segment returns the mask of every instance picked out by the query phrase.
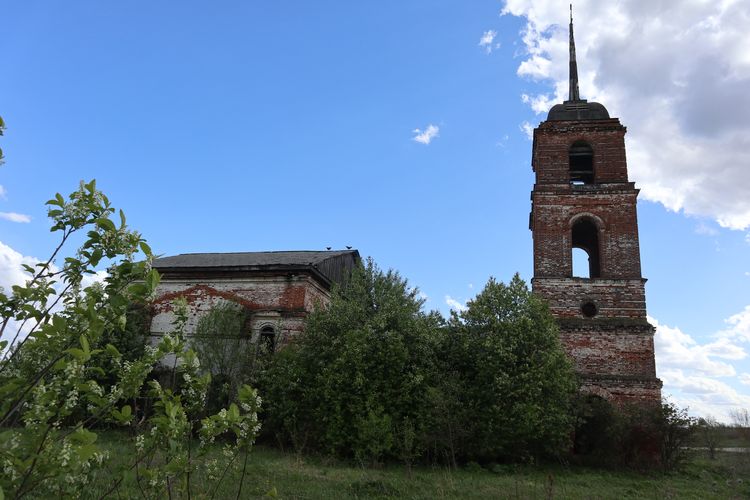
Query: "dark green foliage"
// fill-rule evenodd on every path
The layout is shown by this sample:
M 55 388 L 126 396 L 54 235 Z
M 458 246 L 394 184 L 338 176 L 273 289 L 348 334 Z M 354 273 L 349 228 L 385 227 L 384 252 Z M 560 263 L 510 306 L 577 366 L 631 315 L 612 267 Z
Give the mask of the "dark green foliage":
M 433 399 L 440 402 L 435 430 L 439 436 L 452 441 L 450 447 L 461 459 L 492 460 L 524 460 L 547 456 L 555 456 L 568 450 L 572 424 L 570 402 L 576 386 L 572 368 L 561 347 L 555 322 L 546 305 L 529 291 L 517 274 L 508 285 L 490 279 L 483 291 L 468 303 L 465 311 L 453 317 L 450 323 L 450 332 L 441 346 L 441 366 L 445 375 L 439 379 Z
M 213 307 L 207 314 L 200 318 L 191 341 L 192 346 L 201 361 L 202 370 L 211 374 L 211 383 L 207 396 L 207 407 L 210 413 L 217 411 L 236 399 L 237 391 L 242 384 L 250 381 L 256 367 L 255 353 L 249 332 L 245 331 L 246 313 L 239 305 L 229 302 L 222 302 Z
M 356 270 L 346 287 L 334 291 L 330 306 L 310 314 L 304 335 L 275 357 L 264 381 L 267 414 L 266 429 L 299 451 L 310 448 L 339 456 L 354 458 L 361 463 L 373 463 L 385 458 L 401 459 L 408 468 L 418 457 L 455 465 L 459 460 L 522 460 L 567 452 L 572 425 L 569 399 L 576 388 L 571 368 L 558 342 L 556 326 L 546 306 L 533 296 L 517 275 L 508 286 L 492 280 L 462 315 L 454 317 L 447 327 L 437 313 L 423 314 L 417 294 L 396 272 L 381 272 L 370 259 L 365 268 Z
M 370 259 L 365 267 L 356 269 L 345 287 L 334 290 L 329 307 L 314 311 L 308 318 L 305 334 L 275 357 L 267 374 L 265 386 L 268 427 L 283 440 L 291 442 L 299 451 L 307 445 L 335 455 L 355 458 L 362 463 L 372 463 L 398 454 L 397 442 L 402 440 L 394 434 L 397 425 L 408 419 L 418 427 L 427 404 L 428 383 L 434 370 L 433 349 L 439 317 L 421 312 L 422 301 L 400 276 L 392 271 L 382 272 Z
M 596 466 L 624 467 L 646 470 L 659 467 L 666 471 L 677 469 L 685 460 L 690 437 L 697 428 L 695 420 L 687 415 L 687 411 L 665 400 L 660 405 L 637 404 L 616 408 L 601 398 L 589 396 L 580 396 L 576 411 L 575 459 L 579 462 Z

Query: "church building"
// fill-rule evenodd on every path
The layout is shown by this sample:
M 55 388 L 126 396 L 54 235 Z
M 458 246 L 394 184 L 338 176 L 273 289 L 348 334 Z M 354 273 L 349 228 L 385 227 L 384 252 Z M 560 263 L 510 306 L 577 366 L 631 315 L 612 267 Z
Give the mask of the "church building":
M 639 191 L 628 178 L 624 138 L 626 129 L 617 118 L 611 118 L 603 105 L 579 97 L 572 15 L 569 30 L 570 42 L 569 99 L 551 108 L 546 119 L 534 130 L 532 160 L 535 182 L 531 196 L 530 228 L 533 236 L 534 275 L 532 282 L 532 291 L 547 300 L 560 328 L 561 341 L 581 378 L 584 392 L 602 397 L 615 404 L 661 401 L 661 381 L 656 377 L 654 351 L 654 327 L 648 323 L 646 315 L 645 282 L 641 270 L 636 204 Z M 575 277 L 573 273 L 573 249 L 581 249 L 588 256 L 588 269 L 585 277 Z
M 299 251 L 220 253 L 193 253 L 154 259 L 153 266 L 161 275 L 161 281 L 155 293 L 156 298 L 152 303 L 151 336 L 157 338 L 171 331 L 175 316 L 172 309 L 174 299 L 181 297 L 188 301 L 189 315 L 185 334 L 194 334 L 198 320 L 220 302 L 230 302 L 239 305 L 245 313 L 244 335 L 273 352 L 303 330 L 304 319 L 316 306 L 328 304 L 332 286 L 343 284 L 353 269 L 361 260 L 358 250 L 335 251 Z

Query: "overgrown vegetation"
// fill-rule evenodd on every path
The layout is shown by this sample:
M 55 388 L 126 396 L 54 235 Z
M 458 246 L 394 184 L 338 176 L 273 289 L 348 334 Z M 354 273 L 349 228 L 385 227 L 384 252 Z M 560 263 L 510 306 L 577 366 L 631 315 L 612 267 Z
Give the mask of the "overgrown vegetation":
M 259 445 L 253 452 L 247 466 L 244 493 L 249 498 L 265 498 L 269 493 L 280 498 L 329 499 L 349 498 L 372 499 L 480 499 L 581 498 L 614 499 L 666 498 L 703 500 L 709 498 L 746 498 L 750 496 L 750 461 L 741 462 L 738 454 L 718 452 L 716 461 L 693 456 L 680 474 L 663 474 L 658 471 L 638 472 L 627 470 L 606 470 L 599 467 L 569 466 L 558 464 L 485 464 L 454 468 L 446 466 L 414 466 L 410 473 L 396 464 L 375 468 L 363 468 L 353 464 L 313 455 L 300 456 Z M 103 435 L 105 448 L 111 450 L 111 454 L 126 463 L 131 449 L 127 436 Z M 240 471 L 234 470 L 228 473 L 217 493 L 217 498 L 235 498 Z M 123 485 L 122 498 L 140 497 L 137 487 L 130 481 Z M 209 457 L 220 455 L 221 449 L 218 445 L 209 453 Z M 202 473 L 198 470 L 195 481 L 201 481 Z M 91 497 L 98 498 L 97 491 L 92 488 Z
M 435 345 L 441 318 L 422 313 L 422 300 L 395 271 L 383 272 L 370 260 L 366 267 L 355 270 L 345 287 L 334 291 L 330 305 L 314 311 L 308 318 L 304 335 L 275 355 L 262 386 L 266 394 L 267 431 L 274 433 L 282 443 L 291 443 L 299 452 L 310 449 L 356 459 L 365 465 L 398 456 L 397 448 L 405 445 L 413 449 L 402 451 L 408 456 L 419 443 L 409 437 L 408 433 L 424 434 L 428 389 L 435 373 Z
M 572 370 L 559 344 L 555 323 L 545 305 L 532 295 L 518 275 L 507 285 L 491 280 L 465 311 L 446 324 L 436 313 L 424 314 L 417 290 L 411 288 L 395 271 L 381 271 L 370 259 L 364 267 L 356 270 L 345 287 L 334 291 L 330 305 L 315 311 L 308 319 L 304 336 L 275 356 L 263 386 L 267 395 L 267 430 L 299 451 L 313 450 L 356 459 L 359 463 L 373 464 L 385 459 L 401 459 L 408 467 L 416 459 L 454 464 L 468 460 L 526 460 L 559 455 L 567 451 L 571 426 L 570 398 L 575 389 Z
M 255 384 L 257 372 L 264 360 L 257 357 L 256 347 L 251 341 L 250 335 L 245 331 L 246 312 L 236 304 L 229 302 L 220 302 L 199 319 L 194 333 L 191 339 L 191 345 L 201 361 L 203 371 L 211 375 L 211 382 L 207 397 L 207 408 L 211 411 L 217 411 L 233 402 L 241 386 L 245 383 Z
M 103 495 L 118 493 L 123 482 L 132 479 L 142 495 L 147 497 L 190 496 L 192 491 L 208 496 L 240 456 L 246 465 L 247 454 L 259 430 L 257 414 L 261 400 L 250 386 L 240 387 L 236 403 L 211 416 L 203 410 L 210 375 L 200 373 L 198 357 L 185 341 L 186 306 L 175 304 L 175 328 L 153 347 L 138 343 L 144 341 L 132 305 L 147 303 L 160 278 L 150 267 L 151 250 L 138 233 L 127 229 L 124 212 L 117 212 L 92 181 L 82 185 L 66 199 L 60 193 L 48 202 L 53 231 L 61 238 L 48 260 L 24 267 L 29 279 L 24 285 L 13 286 L 10 295 L 0 292 L 0 468 L 0 497 L 79 497 L 95 478 Z M 127 462 L 112 459 L 107 448 L 97 444 L 97 429 L 104 425 L 130 427 L 133 436 Z M 148 378 L 156 365 L 167 357 L 172 360 L 169 382 L 165 385 Z M 214 440 L 229 434 L 234 438 L 226 441 L 224 458 L 206 458 Z M 104 281 L 84 287 L 84 278 L 105 262 L 108 266 Z M 134 418 L 138 410 L 131 402 L 147 399 L 151 401 L 149 414 L 143 414 L 140 424 Z M 200 467 L 206 473 L 198 485 L 191 478 Z M 77 239 L 83 243 L 72 252 L 65 250 Z M 200 436 L 198 446 L 192 444 L 192 435 Z

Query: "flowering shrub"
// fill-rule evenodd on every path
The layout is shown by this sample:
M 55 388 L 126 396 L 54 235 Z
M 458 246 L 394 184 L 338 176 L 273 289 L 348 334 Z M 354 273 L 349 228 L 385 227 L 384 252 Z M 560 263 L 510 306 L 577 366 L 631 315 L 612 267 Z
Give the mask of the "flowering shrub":
M 33 492 L 35 496 L 78 497 L 94 476 L 93 471 L 108 466 L 109 492 L 115 492 L 131 469 L 136 471 L 136 482 L 143 493 L 154 497 L 191 492 L 190 475 L 205 456 L 207 445 L 220 435 L 233 434 L 234 440 L 226 443 L 227 458 L 212 464 L 216 482 L 241 453 L 246 456 L 259 430 L 257 414 L 261 400 L 250 386 L 241 387 L 238 402 L 214 415 L 201 419 L 210 375 L 200 375 L 200 360 L 185 342 L 186 304 L 176 304 L 173 330 L 135 359 L 125 359 L 115 346 L 104 341 L 115 331 L 124 332 L 129 304 L 146 302 L 159 282 L 159 274 L 150 267 L 151 251 L 140 234 L 127 228 L 124 214 L 120 210 L 118 223 L 112 220 L 115 210 L 93 181 L 82 185 L 67 200 L 59 194 L 48 203 L 53 232 L 60 234 L 60 242 L 49 259 L 34 266 L 24 265 L 30 279 L 22 286 L 13 286 L 10 295 L 0 292 L 0 499 L 6 494 L 18 498 Z M 106 451 L 97 443 L 96 426 L 104 424 L 130 427 L 136 433 L 134 461 L 114 471 Z M 156 366 L 169 355 L 173 361 L 169 386 L 147 380 Z M 144 395 L 154 399 L 153 412 L 138 425 L 131 402 Z M 105 280 L 85 286 L 86 279 L 100 263 L 108 263 Z M 62 257 L 67 244 L 84 235 L 82 245 L 70 255 Z M 197 450 L 192 450 L 193 434 L 201 436 Z M 105 376 L 111 383 L 104 387 L 99 381 Z M 201 489 L 212 485 L 202 481 Z

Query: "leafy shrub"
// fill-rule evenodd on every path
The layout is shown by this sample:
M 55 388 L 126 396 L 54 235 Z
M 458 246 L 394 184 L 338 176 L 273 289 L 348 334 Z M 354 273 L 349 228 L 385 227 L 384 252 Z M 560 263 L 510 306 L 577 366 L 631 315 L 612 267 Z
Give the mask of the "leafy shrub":
M 517 274 L 508 285 L 490 279 L 482 292 L 467 304 L 466 310 L 453 316 L 449 324 L 450 332 L 444 337 L 439 358 L 444 375 L 437 383 L 437 400 L 446 399 L 438 408 L 435 427 L 438 434 L 453 436 L 451 450 L 464 460 L 526 460 L 559 455 L 569 448 L 572 423 L 570 407 L 576 384 L 571 364 L 562 350 L 555 321 L 544 302 L 532 294 Z
M 406 281 L 393 271 L 383 272 L 370 259 L 365 266 L 355 269 L 346 285 L 333 291 L 329 306 L 317 309 L 308 316 L 305 333 L 274 357 L 263 383 L 267 398 L 267 426 L 284 442 L 292 442 L 297 449 L 307 446 L 339 456 L 355 458 L 364 464 L 398 455 L 395 426 L 408 418 L 421 434 L 428 386 L 434 367 L 433 346 L 439 321 L 437 316 L 423 314 L 417 290 L 409 288 Z
M 10 296 L 0 292 L 0 429 L 0 496 L 22 497 L 32 493 L 38 497 L 78 497 L 96 476 L 108 482 L 97 487 L 109 494 L 115 494 L 125 477 L 135 472 L 138 486 L 144 497 L 188 496 L 196 484 L 190 480 L 215 437 L 232 434 L 234 440 L 226 445 L 229 458 L 212 464 L 211 471 L 227 471 L 238 455 L 246 456 L 259 430 L 257 415 L 261 399 L 248 385 L 239 389 L 237 401 L 211 417 L 201 418 L 210 376 L 199 373 L 200 360 L 185 342 L 186 304 L 175 304 L 176 320 L 172 330 L 155 346 L 137 346 L 138 338 L 122 338 L 141 327 L 129 312 L 131 304 L 146 303 L 160 280 L 157 272 L 150 268 L 151 250 L 138 233 L 127 229 L 124 212 L 119 211 L 119 220 L 112 220 L 115 210 L 91 180 L 66 198 L 59 194 L 48 202 L 53 231 L 61 238 L 49 259 L 34 266 L 23 265 L 29 279 L 24 285 L 13 286 Z M 134 428 L 132 462 L 116 464 L 97 443 L 96 426 L 104 423 Z M 178 360 L 172 367 L 170 386 L 149 379 L 156 365 L 169 354 Z M 130 401 L 145 395 L 154 401 L 153 410 L 141 426 L 136 423 Z M 103 283 L 83 287 L 83 277 L 92 274 L 101 261 L 109 264 Z M 67 256 L 62 253 L 78 234 L 85 234 L 82 245 Z M 209 471 L 200 488 L 207 488 L 221 480 L 218 473 Z M 198 450 L 191 450 L 192 437 L 197 433 L 201 439 Z M 135 258 L 140 252 L 145 258 L 139 261 Z M 93 474 L 106 468 L 107 474 Z
M 671 402 L 664 400 L 659 404 L 637 403 L 620 407 L 611 406 L 606 400 L 594 397 L 583 397 L 577 408 L 577 421 L 574 453 L 579 461 L 591 464 L 633 468 L 645 470 L 657 466 L 665 470 L 672 470 L 680 466 L 686 458 L 686 447 L 690 437 L 696 429 L 696 420 L 687 415 L 687 410 L 679 408 Z

